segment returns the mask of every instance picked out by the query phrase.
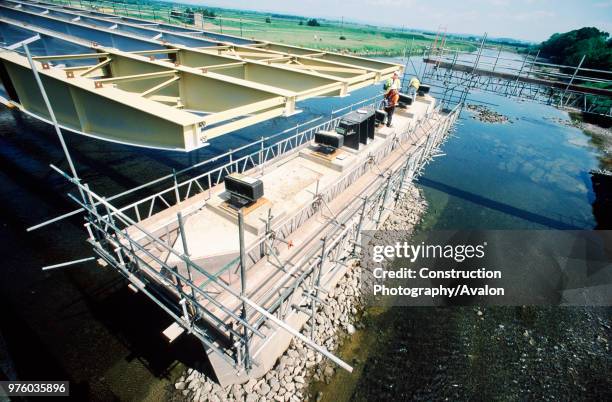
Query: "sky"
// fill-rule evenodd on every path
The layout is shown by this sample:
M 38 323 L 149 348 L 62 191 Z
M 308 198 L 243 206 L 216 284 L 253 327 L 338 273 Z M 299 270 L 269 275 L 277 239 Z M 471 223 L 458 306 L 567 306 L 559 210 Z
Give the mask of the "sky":
M 202 4 L 212 6 L 274 12 L 312 17 L 339 19 L 343 17 L 351 21 L 437 31 L 439 27 L 446 27 L 448 32 L 480 35 L 487 31 L 490 37 L 506 37 L 539 42 L 546 39 L 555 32 L 564 32 L 585 26 L 594 26 L 612 34 L 612 0 L 434 0 L 246 0 L 181 0 L 180 3 Z

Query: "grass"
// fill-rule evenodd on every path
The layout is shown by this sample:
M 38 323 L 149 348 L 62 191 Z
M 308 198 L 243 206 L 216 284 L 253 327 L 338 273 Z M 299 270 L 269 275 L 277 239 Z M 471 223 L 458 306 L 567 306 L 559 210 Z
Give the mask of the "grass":
M 318 19 L 320 26 L 308 26 L 307 22 L 310 17 L 289 16 L 241 10 L 211 8 L 218 18 L 206 18 L 203 28 L 201 22 L 195 28 L 260 40 L 276 42 L 329 51 L 350 53 L 363 56 L 403 56 L 411 48 L 413 54 L 420 52 L 435 41 L 435 35 L 421 32 L 400 30 L 388 27 L 379 27 L 370 25 Z M 82 4 L 86 6 L 95 5 L 99 11 L 134 17 L 187 26 L 181 19 L 170 15 L 171 10 L 179 10 L 183 11 L 189 7 L 196 8 L 198 6 L 159 2 L 143 3 L 137 9 L 135 4 L 114 3 L 104 2 L 72 0 L 55 1 L 78 7 Z M 479 43 L 451 38 L 447 38 L 446 47 L 466 51 L 475 51 Z

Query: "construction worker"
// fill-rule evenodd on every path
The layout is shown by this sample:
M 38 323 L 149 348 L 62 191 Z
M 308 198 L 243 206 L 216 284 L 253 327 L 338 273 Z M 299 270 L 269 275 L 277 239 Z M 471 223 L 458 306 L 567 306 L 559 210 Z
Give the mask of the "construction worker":
M 392 119 L 395 108 L 397 106 L 399 99 L 399 94 L 398 90 L 394 89 L 390 89 L 385 96 L 384 103 L 384 109 L 387 114 L 387 124 L 386 122 L 387 127 L 392 127 Z
M 413 96 L 412 97 L 413 101 L 414 102 L 416 98 L 416 95 L 420 86 L 420 82 L 418 78 L 416 77 L 412 77 L 409 83 L 408 94 Z
M 385 94 L 386 95 L 388 94 L 390 90 L 394 90 L 399 91 L 401 88 L 401 82 L 399 78 L 398 72 L 394 72 L 393 76 L 386 81 L 384 86 Z

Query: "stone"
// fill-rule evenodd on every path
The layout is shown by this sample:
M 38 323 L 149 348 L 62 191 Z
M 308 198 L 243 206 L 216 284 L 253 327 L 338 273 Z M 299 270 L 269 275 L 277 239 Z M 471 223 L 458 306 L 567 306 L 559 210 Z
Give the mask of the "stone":
M 253 391 L 253 389 L 257 382 L 256 380 L 252 378 L 248 382 L 243 385 L 244 389 L 244 391 L 248 393 L 252 393 Z
M 355 332 L 355 327 L 351 324 L 350 323 L 347 327 L 347 331 L 349 335 L 353 335 Z
M 305 383 L 305 380 L 303 376 L 295 376 L 294 379 L 295 382 L 303 384 Z
M 175 388 L 178 390 L 183 390 L 187 387 L 186 386 L 185 382 L 181 381 L 175 384 Z
M 234 399 L 239 400 L 241 399 L 243 392 L 243 391 L 239 385 L 238 384 L 234 384 L 231 389 L 232 397 L 233 395 Z
M 276 392 L 279 390 L 280 386 L 280 385 L 279 381 L 275 378 L 271 378 L 269 382 L 269 384 L 273 391 Z
M 270 393 L 271 389 L 270 385 L 266 384 L 268 383 L 263 383 L 259 388 L 258 393 L 263 396 L 265 396 Z

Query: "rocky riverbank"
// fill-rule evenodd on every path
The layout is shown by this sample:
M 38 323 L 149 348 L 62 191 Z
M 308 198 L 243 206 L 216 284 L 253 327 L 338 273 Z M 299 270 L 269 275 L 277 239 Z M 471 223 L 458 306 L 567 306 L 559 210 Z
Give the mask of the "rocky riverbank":
M 486 123 L 501 123 L 499 124 L 508 123 L 513 123 L 507 116 L 496 112 L 484 105 L 467 104 L 467 108 L 472 114 L 472 118 Z
M 591 143 L 602 151 L 602 155 L 600 157 L 601 165 L 601 169 L 612 170 L 612 127 L 603 127 L 583 121 L 579 113 L 569 113 L 570 119 L 552 118 L 547 119 L 555 123 L 578 128 L 591 138 Z
M 301 341 L 294 339 L 288 349 L 272 369 L 263 378 L 251 380 L 244 384 L 222 387 L 204 374 L 194 369 L 188 369 L 174 385 L 173 400 L 197 401 L 247 401 L 251 402 L 319 400 L 325 395 L 315 387 L 308 387 L 313 383 L 328 384 L 337 370 L 334 364 L 304 345 Z M 327 305 L 321 306 L 316 318 L 315 333 L 315 342 L 326 347 L 329 351 L 334 351 L 364 325 L 360 321 L 363 302 L 361 292 L 362 270 L 357 261 L 352 261 L 351 267 L 333 290 L 327 294 L 325 301 Z M 412 232 L 425 212 L 427 206 L 419 189 L 411 185 L 407 192 L 398 202 L 394 213 L 383 224 L 383 229 L 388 233 L 404 236 Z M 311 326 L 307 323 L 301 332 L 310 337 Z M 353 364 L 359 362 L 348 361 Z

